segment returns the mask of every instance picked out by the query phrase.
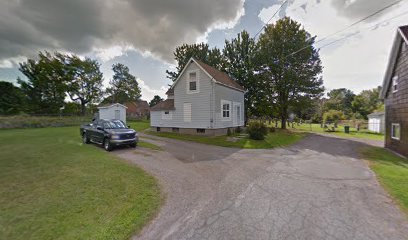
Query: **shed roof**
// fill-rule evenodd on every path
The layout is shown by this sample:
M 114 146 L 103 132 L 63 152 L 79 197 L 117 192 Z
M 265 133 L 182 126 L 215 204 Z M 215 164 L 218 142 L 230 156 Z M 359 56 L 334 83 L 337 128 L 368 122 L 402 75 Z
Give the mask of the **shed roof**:
M 385 112 L 376 112 L 372 113 L 366 116 L 371 117 L 379 117 L 385 115 Z
M 114 103 L 112 104 L 105 104 L 98 106 L 98 109 L 101 109 L 113 107 L 117 106 L 116 107 L 120 106 L 126 108 L 126 109 L 128 108 L 124 105 L 119 103 Z
M 174 103 L 174 99 L 167 99 L 163 101 L 162 101 L 155 105 L 150 108 L 150 111 L 154 111 L 169 110 L 175 110 Z

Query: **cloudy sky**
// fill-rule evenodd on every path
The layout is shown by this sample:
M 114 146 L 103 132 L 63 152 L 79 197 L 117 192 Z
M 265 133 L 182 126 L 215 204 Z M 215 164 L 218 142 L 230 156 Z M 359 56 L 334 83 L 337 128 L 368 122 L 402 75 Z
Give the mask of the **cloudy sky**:
M 124 63 L 138 79 L 142 90 L 142 98 L 148 100 L 157 94 L 163 96 L 170 81 L 166 78 L 165 70 L 175 68 L 172 53 L 175 47 L 183 43 L 207 42 L 212 46 L 223 47 L 224 40 L 235 37 L 237 33 L 245 29 L 254 36 L 267 20 L 275 21 L 284 16 L 289 16 L 302 23 L 306 30 L 319 39 L 326 39 L 315 45 L 320 51 L 324 68 L 323 77 L 325 86 L 328 90 L 343 87 L 351 89 L 357 93 L 362 90 L 375 87 L 381 84 L 392 42 L 397 26 L 408 24 L 408 1 L 406 0 L 357 25 L 331 37 L 326 37 L 373 13 L 396 0 L 289 0 L 275 17 L 270 19 L 284 0 L 148 0 L 8 0 L 0 2 L 0 80 L 15 82 L 18 76 L 22 77 L 17 68 L 18 63 L 35 56 L 38 51 L 47 50 L 52 52 L 57 50 L 95 58 L 101 62 L 106 84 L 112 75 L 111 64 L 118 62 Z

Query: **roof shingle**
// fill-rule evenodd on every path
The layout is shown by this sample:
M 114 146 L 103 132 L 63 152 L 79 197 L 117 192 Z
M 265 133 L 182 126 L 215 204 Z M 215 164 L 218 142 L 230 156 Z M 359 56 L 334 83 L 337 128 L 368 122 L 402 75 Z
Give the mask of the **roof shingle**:
M 222 84 L 226 85 L 230 87 L 238 89 L 242 91 L 245 91 L 245 89 L 232 79 L 225 73 L 199 60 L 195 59 L 194 59 L 202 68 L 218 82 Z
M 165 101 L 159 102 L 159 103 L 155 105 L 150 108 L 150 111 L 154 111 L 169 110 L 175 110 L 174 103 L 174 99 L 166 99 Z

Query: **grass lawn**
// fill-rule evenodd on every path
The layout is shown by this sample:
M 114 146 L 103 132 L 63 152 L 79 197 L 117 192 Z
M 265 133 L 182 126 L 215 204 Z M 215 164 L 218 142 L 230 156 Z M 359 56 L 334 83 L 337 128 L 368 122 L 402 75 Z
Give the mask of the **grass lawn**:
M 399 204 L 404 211 L 408 214 L 408 160 L 400 157 L 382 148 L 370 147 L 362 149 L 362 153 L 365 159 L 369 160 L 371 169 L 375 172 L 381 183 L 390 194 Z
M 319 133 L 332 134 L 342 137 L 358 138 L 376 140 L 383 141 L 384 139 L 384 135 L 368 131 L 369 130 L 362 130 L 358 131 L 354 128 L 350 128 L 350 133 L 348 133 L 348 134 L 344 132 L 344 126 L 339 126 L 337 127 L 335 132 L 328 132 L 324 131 L 324 129 L 320 127 L 320 124 L 302 124 L 298 125 L 294 124 L 294 128 L 297 130 L 301 130 L 302 131 Z
M 175 133 L 155 132 L 146 131 L 146 133 L 158 136 L 171 138 L 188 141 L 192 141 L 205 144 L 214 145 L 225 147 L 243 148 L 254 149 L 262 149 L 278 147 L 289 145 L 294 143 L 302 139 L 305 134 L 303 133 L 294 132 L 282 130 L 277 129 L 276 132 L 270 133 L 266 136 L 264 140 L 252 140 L 247 137 L 239 139 L 238 141 L 228 141 L 229 136 L 214 136 L 216 137 L 206 136 L 189 135 L 179 134 Z
M 57 128 L 0 130 L 0 239 L 127 239 L 133 234 L 139 232 L 142 228 L 157 212 L 162 200 L 159 187 L 155 179 L 139 168 L 118 159 L 97 146 L 93 145 L 82 145 L 78 127 Z
M 141 146 L 139 147 L 147 148 L 153 150 L 160 151 L 163 149 L 160 146 L 147 142 L 140 140 L 138 143 L 138 147 Z
M 137 131 L 142 131 L 148 129 L 150 126 L 150 121 L 148 120 L 141 120 L 137 121 L 128 121 L 127 124 L 133 129 Z

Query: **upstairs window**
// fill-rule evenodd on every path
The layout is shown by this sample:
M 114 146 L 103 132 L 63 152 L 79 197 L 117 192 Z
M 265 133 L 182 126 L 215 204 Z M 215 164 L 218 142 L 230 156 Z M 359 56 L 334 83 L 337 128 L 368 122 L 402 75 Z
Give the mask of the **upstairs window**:
M 188 73 L 188 79 L 187 92 L 190 93 L 197 93 L 199 91 L 198 84 L 198 73 L 196 71 L 192 71 Z
M 393 92 L 397 92 L 398 90 L 398 76 L 394 76 L 392 79 L 392 90 Z

